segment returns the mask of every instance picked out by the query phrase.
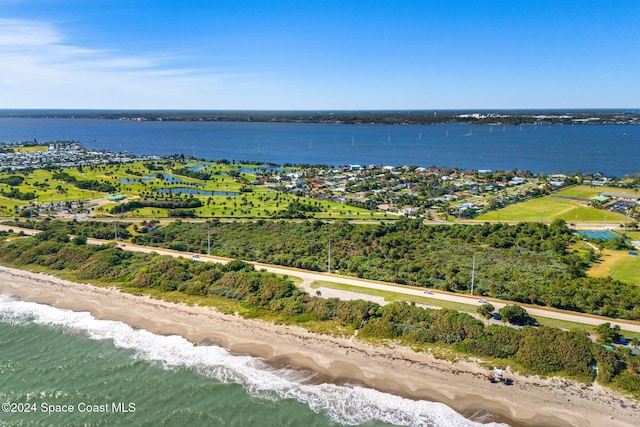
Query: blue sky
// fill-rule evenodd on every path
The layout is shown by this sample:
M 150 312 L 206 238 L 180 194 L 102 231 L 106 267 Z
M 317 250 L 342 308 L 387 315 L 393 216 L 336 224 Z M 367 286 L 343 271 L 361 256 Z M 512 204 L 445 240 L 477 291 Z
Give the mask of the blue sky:
M 1 0 L 0 5 L 0 108 L 176 109 L 376 109 L 617 108 L 640 108 L 640 1 L 545 0 L 463 1 L 356 1 L 144 0 Z

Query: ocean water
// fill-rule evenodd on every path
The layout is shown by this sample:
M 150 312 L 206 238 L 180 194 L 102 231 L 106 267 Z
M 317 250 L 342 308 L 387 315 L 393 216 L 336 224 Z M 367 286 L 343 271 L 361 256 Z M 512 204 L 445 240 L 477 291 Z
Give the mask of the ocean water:
M 80 141 L 85 147 L 112 151 L 162 155 L 181 154 L 209 160 L 248 160 L 261 162 L 321 164 L 334 165 L 357 164 L 437 166 L 500 170 L 511 169 L 528 170 L 534 173 L 573 172 L 596 173 L 618 176 L 640 173 L 640 125 L 502 126 L 451 124 L 427 125 L 353 125 L 309 123 L 197 122 L 146 121 L 140 122 L 117 120 L 0 117 L 0 142 L 73 140 Z
M 375 426 L 398 425 L 443 427 L 461 427 L 482 425 L 465 418 L 443 404 L 424 401 L 415 401 L 357 386 L 326 384 L 312 381 L 313 374 L 285 368 L 270 367 L 258 358 L 234 355 L 221 348 L 213 346 L 195 346 L 178 336 L 159 336 L 144 330 L 136 330 L 121 322 L 97 320 L 88 313 L 57 309 L 50 306 L 23 301 L 4 293 L 0 299 L 0 425 L 15 426 L 83 425 L 92 426 L 328 426 L 351 425 Z

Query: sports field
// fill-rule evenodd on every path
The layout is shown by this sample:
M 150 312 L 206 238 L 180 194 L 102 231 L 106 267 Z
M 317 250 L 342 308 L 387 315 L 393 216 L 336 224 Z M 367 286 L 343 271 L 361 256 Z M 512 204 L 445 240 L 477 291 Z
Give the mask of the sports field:
M 578 233 L 582 235 L 588 239 L 595 239 L 604 241 L 614 239 L 620 237 L 619 235 L 615 233 L 608 230 L 579 230 Z
M 604 277 L 611 276 L 613 270 L 613 278 L 625 282 L 640 285 L 640 256 L 631 256 L 627 250 L 619 251 L 605 250 L 602 251 L 602 257 L 600 261 L 592 266 L 592 268 L 588 270 L 587 274 L 596 277 Z
M 571 187 L 561 190 L 553 194 L 568 197 L 574 197 L 588 199 L 597 196 L 602 192 L 620 192 L 621 188 L 606 186 L 575 185 Z
M 41 152 L 48 151 L 48 145 L 34 145 L 36 146 L 31 146 L 17 147 L 12 150 L 15 152 Z
M 548 222 L 556 219 L 560 219 L 564 220 L 568 223 L 578 223 L 591 222 L 603 225 L 616 223 L 623 223 L 627 220 L 624 215 L 604 210 L 595 209 L 587 204 L 576 200 L 560 198 L 551 196 L 545 196 L 538 198 L 529 200 L 525 202 L 514 204 L 501 209 L 489 212 L 478 216 L 476 220 L 499 221 L 539 221 Z

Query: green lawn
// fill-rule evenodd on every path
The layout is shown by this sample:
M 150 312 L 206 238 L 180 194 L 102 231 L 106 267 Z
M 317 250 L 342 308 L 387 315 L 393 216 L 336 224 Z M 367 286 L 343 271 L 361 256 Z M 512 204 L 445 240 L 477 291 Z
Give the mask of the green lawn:
M 12 148 L 14 152 L 41 152 L 48 151 L 48 145 L 36 145 L 34 146 L 30 146 Z
M 23 193 L 35 193 L 37 199 L 33 200 L 17 200 L 13 199 L 1 202 L 0 215 L 5 215 L 6 209 L 1 209 L 4 207 L 25 206 L 33 202 L 36 202 L 41 204 L 53 202 L 76 200 L 86 200 L 95 197 L 100 197 L 102 194 L 79 189 L 70 184 L 54 180 L 51 172 L 44 170 L 36 170 L 29 173 L 21 185 L 14 187 Z M 3 186 L 8 190 L 10 186 Z M 6 173 L 5 175 L 10 175 L 13 173 Z
M 559 198 L 551 196 L 546 196 L 533 199 L 480 215 L 475 220 L 498 221 L 541 221 L 548 222 L 557 219 L 564 219 L 567 223 L 584 222 L 595 222 L 599 225 L 617 223 L 624 223 L 627 218 L 623 215 L 608 211 L 596 209 L 584 203 L 575 200 Z
M 128 200 L 143 199 L 160 199 L 158 189 L 184 187 L 212 192 L 226 193 L 241 193 L 236 195 L 214 194 L 210 195 L 194 195 L 202 201 L 203 206 L 195 209 L 197 217 L 257 218 L 268 218 L 285 209 L 291 202 L 298 200 L 307 205 L 315 206 L 320 212 L 308 212 L 309 217 L 324 219 L 397 219 L 379 211 L 372 211 L 339 203 L 302 197 L 261 186 L 247 184 L 258 178 L 255 173 L 242 174 L 244 183 L 229 175 L 242 168 L 253 168 L 259 165 L 234 165 L 206 162 L 177 164 L 163 161 L 155 164 L 158 169 L 149 170 L 143 162 L 132 163 L 121 165 L 101 165 L 96 167 L 68 168 L 64 171 L 80 180 L 92 180 L 105 181 L 115 186 L 115 192 L 126 196 Z M 52 172 L 44 170 L 35 170 L 27 174 L 23 183 L 17 187 L 22 193 L 35 192 L 37 203 L 43 203 L 77 200 L 88 201 L 93 199 L 101 200 L 105 193 L 81 190 L 70 184 L 54 179 Z M 172 174 L 172 168 L 178 167 L 202 166 L 201 171 L 214 173 L 211 179 L 206 181 Z M 168 213 L 167 209 L 155 208 L 143 208 L 125 214 L 124 216 L 134 218 L 166 217 Z M 0 216 L 14 216 L 14 206 L 26 206 L 30 201 L 7 200 L 0 204 Z M 110 216 L 109 210 L 118 203 L 109 203 L 95 208 L 94 213 L 98 216 Z M 172 182 L 154 177 L 160 173 L 169 174 L 182 182 Z M 120 182 L 121 177 L 131 179 L 132 183 Z M 242 188 L 248 188 L 253 191 L 241 192 Z M 140 182 L 144 178 L 149 182 Z
M 23 202 L 3 197 L 0 197 L 0 216 L 6 216 L 11 217 L 16 215 L 14 209 L 17 206 L 23 206 L 26 204 Z
M 620 188 L 615 187 L 603 186 L 577 185 L 559 191 L 553 194 L 562 196 L 571 197 L 575 197 L 588 199 L 592 197 L 598 196 L 599 193 L 604 192 L 622 192 Z
M 621 281 L 638 285 L 640 285 L 640 260 L 637 255 L 636 257 L 627 255 L 620 261 L 616 260 L 614 271 L 614 278 Z
M 603 250 L 601 260 L 589 269 L 587 274 L 596 277 L 606 277 L 611 276 L 612 270 L 614 279 L 633 284 L 640 285 L 640 257 L 630 255 L 627 250 L 621 251 Z

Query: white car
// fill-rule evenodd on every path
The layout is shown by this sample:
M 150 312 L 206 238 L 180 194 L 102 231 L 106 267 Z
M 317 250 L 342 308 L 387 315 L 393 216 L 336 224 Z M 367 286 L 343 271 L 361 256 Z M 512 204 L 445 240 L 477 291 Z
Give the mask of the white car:
M 432 295 L 433 293 L 432 291 L 427 289 L 428 290 L 424 290 L 424 293 L 427 294 Z
M 479 299 L 478 302 L 481 303 L 485 304 L 489 302 L 485 299 Z

